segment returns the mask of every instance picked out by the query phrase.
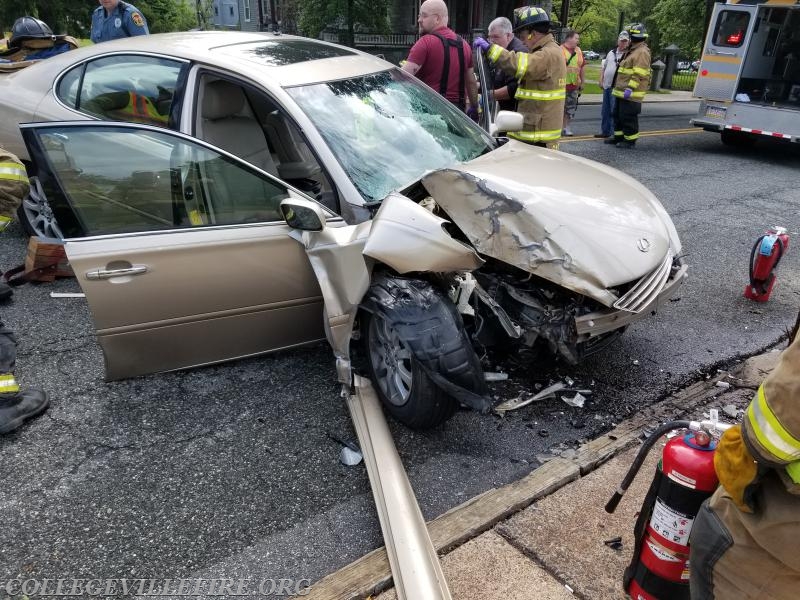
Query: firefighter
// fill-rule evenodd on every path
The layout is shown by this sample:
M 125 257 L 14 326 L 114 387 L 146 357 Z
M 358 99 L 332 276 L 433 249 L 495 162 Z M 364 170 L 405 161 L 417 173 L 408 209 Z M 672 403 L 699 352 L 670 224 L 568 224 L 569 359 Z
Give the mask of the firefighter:
M 495 63 L 496 67 L 517 78 L 519 84 L 515 93 L 519 111 L 524 117 L 523 131 L 507 133 L 509 137 L 539 146 L 557 149 L 561 135 L 566 91 L 566 66 L 561 50 L 550 32 L 551 26 L 550 18 L 544 9 L 537 7 L 525 7 L 514 10 L 514 32 L 526 46 L 529 52 L 517 52 L 509 51 L 496 44 L 490 44 L 480 37 L 474 39 L 473 46 L 482 48 L 491 62 Z
M 614 137 L 606 139 L 604 143 L 613 144 L 620 148 L 634 148 L 639 136 L 638 116 L 641 111 L 642 102 L 650 83 L 651 73 L 651 54 L 646 42 L 648 35 L 643 24 L 639 23 L 630 25 L 626 30 L 630 37 L 630 45 L 628 51 L 624 54 L 617 67 L 612 94 L 616 99 L 614 115 L 615 126 Z
M 12 331 L 0 321 L 0 434 L 8 433 L 19 427 L 23 422 L 44 412 L 49 404 L 49 397 L 44 391 L 35 389 L 21 390 L 13 374 L 16 356 L 16 339 Z M 16 156 L 0 148 L 0 231 L 4 230 L 12 220 L 17 209 L 29 190 L 29 183 L 25 168 Z M 0 299 L 8 299 L 11 295 L 11 288 L 4 282 L 0 287 Z
M 768 598 L 775 600 L 793 600 L 800 596 L 800 336 L 796 335 L 800 317 L 790 347 L 783 353 L 775 370 L 765 379 L 745 412 L 742 423 L 726 431 L 719 442 L 714 459 L 714 465 L 721 485 L 710 499 L 703 504 L 692 528 L 690 543 L 690 587 L 692 600 L 702 600 L 735 598 L 741 600 Z
M 118 91 L 101 94 L 87 101 L 84 108 L 88 111 L 108 119 L 164 126 L 167 124 L 172 96 L 167 90 L 159 88 L 159 97 L 154 101 L 145 95 L 132 91 Z M 158 105 L 162 107 L 166 114 L 161 114 L 158 109 Z

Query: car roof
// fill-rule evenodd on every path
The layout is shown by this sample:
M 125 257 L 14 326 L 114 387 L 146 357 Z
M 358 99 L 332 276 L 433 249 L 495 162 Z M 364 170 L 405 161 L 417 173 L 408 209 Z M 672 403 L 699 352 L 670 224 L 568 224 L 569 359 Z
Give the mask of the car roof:
M 124 38 L 80 48 L 54 57 L 19 72 L 26 79 L 38 71 L 41 75 L 43 68 L 62 70 L 73 64 L 98 56 L 123 52 L 136 52 L 169 56 L 214 66 L 242 74 L 271 86 L 287 87 L 341 79 L 383 71 L 392 68 L 392 64 L 372 55 L 350 48 L 310 38 L 262 32 L 221 31 L 189 31 Z

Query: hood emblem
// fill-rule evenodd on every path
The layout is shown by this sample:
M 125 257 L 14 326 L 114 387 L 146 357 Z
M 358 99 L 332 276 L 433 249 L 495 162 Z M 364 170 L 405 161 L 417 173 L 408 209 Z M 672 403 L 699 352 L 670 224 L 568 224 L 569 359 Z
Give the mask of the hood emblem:
M 640 238 L 637 242 L 637 246 L 640 251 L 643 252 L 648 252 L 651 248 L 651 242 L 646 238 Z

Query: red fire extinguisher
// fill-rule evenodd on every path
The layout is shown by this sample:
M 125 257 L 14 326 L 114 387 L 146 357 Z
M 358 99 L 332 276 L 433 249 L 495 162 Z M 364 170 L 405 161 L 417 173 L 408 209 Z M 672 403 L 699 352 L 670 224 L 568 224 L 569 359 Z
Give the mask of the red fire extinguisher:
M 759 302 L 767 302 L 776 281 L 776 277 L 773 272 L 789 245 L 789 237 L 786 229 L 782 227 L 773 227 L 756 240 L 751 252 L 749 266 L 749 283 L 744 290 L 744 297 Z
M 676 429 L 690 430 L 668 441 L 643 504 L 634 530 L 636 542 L 632 559 L 623 577 L 624 588 L 632 600 L 689 600 L 689 537 L 693 523 L 703 501 L 712 495 L 718 484 L 713 459 L 716 443 L 698 422 L 674 421 L 661 426 L 645 441 L 618 490 L 605 507 L 607 512 L 613 512 L 638 471 L 651 447 L 665 434 Z

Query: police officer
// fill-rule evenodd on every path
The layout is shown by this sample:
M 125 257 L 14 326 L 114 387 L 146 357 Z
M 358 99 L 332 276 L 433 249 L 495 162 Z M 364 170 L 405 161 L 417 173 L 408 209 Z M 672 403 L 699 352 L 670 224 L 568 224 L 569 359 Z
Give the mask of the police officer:
M 16 356 L 16 339 L 12 331 L 0 323 L 0 434 L 9 433 L 23 424 L 26 420 L 34 417 L 45 411 L 49 404 L 49 397 L 44 391 L 35 389 L 21 390 L 13 374 Z M 18 207 L 29 190 L 29 181 L 24 167 L 17 157 L 0 147 L 0 232 L 10 223 Z M 0 286 L 0 300 L 5 300 L 11 297 L 11 288 L 3 282 Z
M 142 13 L 134 6 L 121 0 L 99 0 L 100 6 L 92 13 L 91 39 L 94 43 L 98 43 L 115 39 L 149 34 L 147 23 Z

